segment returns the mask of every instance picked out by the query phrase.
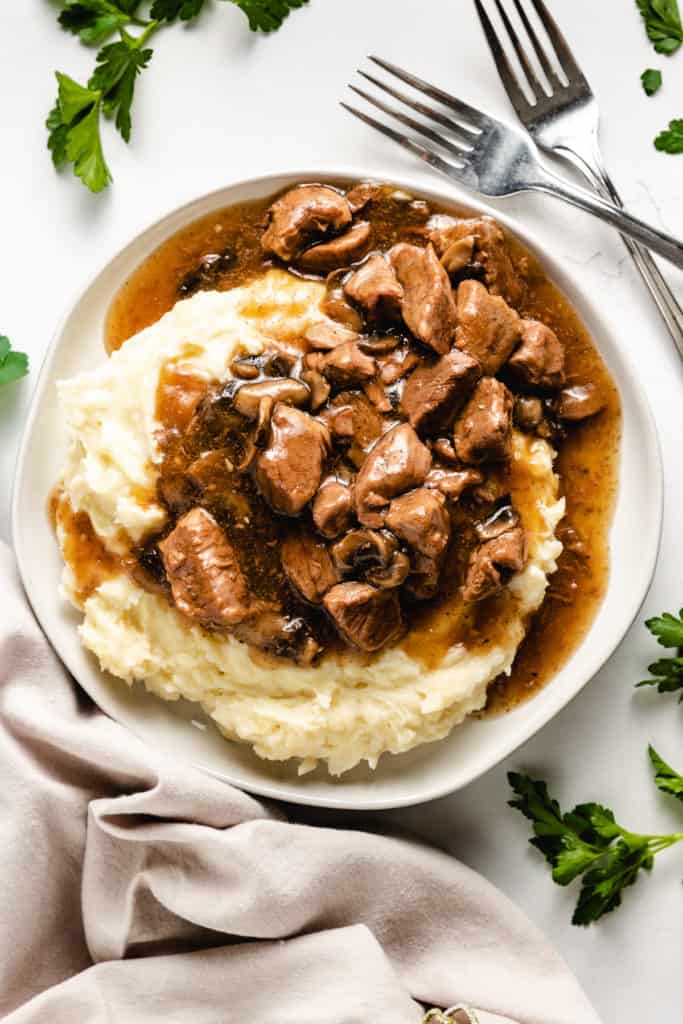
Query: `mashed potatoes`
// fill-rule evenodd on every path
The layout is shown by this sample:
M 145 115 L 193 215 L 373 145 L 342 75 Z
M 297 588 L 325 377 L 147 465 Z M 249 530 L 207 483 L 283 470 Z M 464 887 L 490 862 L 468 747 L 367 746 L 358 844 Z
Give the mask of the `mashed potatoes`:
M 490 643 L 471 649 L 456 643 L 436 666 L 428 668 L 399 645 L 368 657 L 329 654 L 311 668 L 265 661 L 234 637 L 210 634 L 186 620 L 161 597 L 142 589 L 124 571 L 105 580 L 82 601 L 68 564 L 64 576 L 64 593 L 82 610 L 81 641 L 98 657 L 102 668 L 130 684 L 137 680 L 165 700 L 187 699 L 199 702 L 227 737 L 251 744 L 258 755 L 272 760 L 299 759 L 302 772 L 325 760 L 331 774 L 342 774 L 364 759 L 373 767 L 383 752 L 399 753 L 424 742 L 441 739 L 468 714 L 484 706 L 488 684 L 502 672 L 509 672 L 529 616 L 539 607 L 562 546 L 553 533 L 565 510 L 552 465 L 553 452 L 545 442 L 515 433 L 512 452 L 518 471 L 532 484 L 533 507 L 520 509 L 529 540 L 529 562 L 509 585 L 505 613 Z M 99 369 L 60 383 L 59 394 L 69 433 L 68 453 L 61 484 L 74 511 L 86 511 L 98 536 L 111 552 L 122 552 L 164 523 L 166 511 L 155 501 L 155 483 L 161 455 L 156 442 L 155 400 L 160 369 L 171 358 L 206 375 L 207 380 L 224 377 L 236 351 L 260 352 L 271 338 L 303 333 L 309 324 L 324 319 L 319 307 L 324 287 L 274 269 L 248 286 L 228 292 L 203 292 L 178 304 L 156 324 L 131 339 Z

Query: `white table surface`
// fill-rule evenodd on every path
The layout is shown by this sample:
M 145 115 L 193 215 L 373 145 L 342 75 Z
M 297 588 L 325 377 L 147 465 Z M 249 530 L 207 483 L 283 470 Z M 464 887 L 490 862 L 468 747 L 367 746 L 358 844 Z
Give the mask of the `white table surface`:
M 158 36 L 152 66 L 139 81 L 130 148 L 106 129 L 106 149 L 116 181 L 110 192 L 94 198 L 69 175 L 56 176 L 46 154 L 43 118 L 53 102 L 55 68 L 85 79 L 94 56 L 56 28 L 50 3 L 29 0 L 0 10 L 0 108 L 2 115 L 0 178 L 0 329 L 32 357 L 32 377 L 0 396 L 0 535 L 8 538 L 10 488 L 15 456 L 38 367 L 59 317 L 90 275 L 138 230 L 179 203 L 233 179 L 270 170 L 349 162 L 366 167 L 369 175 L 415 170 L 410 157 L 355 122 L 337 104 L 350 74 L 368 52 L 379 53 L 506 117 L 510 111 L 485 48 L 471 0 L 314 0 L 271 38 L 252 37 L 239 10 L 218 4 L 191 30 L 174 29 Z M 599 224 L 548 199 L 526 196 L 505 202 L 505 209 L 525 220 L 552 252 L 566 260 L 580 284 L 601 302 L 639 366 L 660 430 L 666 478 L 665 524 L 659 566 L 642 614 L 611 661 L 568 708 L 508 761 L 458 795 L 397 816 L 441 844 L 503 888 L 554 941 L 578 975 L 607 1024 L 666 1023 L 682 1019 L 683 849 L 663 854 L 652 875 L 627 892 L 624 907 L 587 931 L 570 926 L 575 891 L 553 885 L 539 855 L 527 845 L 527 823 L 507 806 L 506 769 L 523 766 L 547 778 L 563 801 L 600 799 L 634 830 L 667 832 L 683 828 L 683 808 L 655 792 L 644 751 L 650 739 L 674 764 L 683 765 L 683 712 L 673 698 L 631 688 L 657 650 L 641 623 L 644 616 L 683 605 L 683 546 L 680 541 L 683 488 L 682 365 L 618 238 Z M 656 153 L 651 138 L 674 117 L 683 117 L 683 51 L 671 60 L 657 56 L 648 44 L 632 1 L 553 0 L 552 7 L 573 43 L 601 103 L 604 122 L 602 140 L 607 162 L 630 210 L 683 237 L 683 158 Z M 645 98 L 638 77 L 648 65 L 664 69 L 665 83 L 659 97 Z M 666 271 L 683 300 L 683 274 Z M 638 558 L 638 529 L 634 529 L 633 558 Z M 439 183 L 425 170 L 423 181 Z

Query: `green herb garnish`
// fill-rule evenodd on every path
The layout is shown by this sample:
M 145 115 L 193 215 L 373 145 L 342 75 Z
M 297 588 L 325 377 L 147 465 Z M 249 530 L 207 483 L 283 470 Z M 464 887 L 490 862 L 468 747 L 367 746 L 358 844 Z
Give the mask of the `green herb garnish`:
M 558 884 L 564 886 L 581 876 L 580 894 L 572 919 L 574 925 L 587 925 L 620 906 L 624 889 L 635 883 L 641 870 L 651 871 L 656 854 L 682 840 L 683 833 L 667 835 L 649 835 L 634 833 L 618 824 L 611 810 L 594 802 L 579 804 L 571 812 L 563 813 L 557 801 L 549 794 L 546 783 L 518 773 L 509 773 L 508 779 L 516 798 L 509 803 L 532 821 L 534 835 L 529 842 L 542 853 L 552 868 L 552 878 Z M 683 785 L 683 780 L 650 747 L 650 756 L 656 771 L 655 782 L 662 791 L 681 797 L 675 788 Z
M 0 386 L 13 382 L 20 379 L 28 374 L 29 366 L 28 356 L 22 352 L 14 351 L 9 340 L 6 336 L 0 336 Z
M 153 0 L 151 6 L 143 0 L 61 0 L 61 11 L 57 20 L 63 29 L 75 35 L 86 45 L 101 45 L 117 33 L 119 38 L 102 47 L 97 54 L 95 70 L 85 86 L 57 71 L 58 93 L 56 102 L 47 119 L 48 145 L 55 167 L 71 164 L 75 174 L 92 192 L 100 192 L 112 179 L 104 156 L 101 138 L 102 115 L 113 120 L 123 139 L 128 143 L 131 136 L 131 114 L 137 76 L 148 67 L 154 51 L 146 45 L 154 34 L 177 21 L 190 21 L 202 14 L 206 0 Z M 252 31 L 269 32 L 278 29 L 291 11 L 303 6 L 308 0 L 229 0 L 245 13 Z M 137 27 L 143 30 L 137 34 L 130 30 Z
M 669 122 L 669 128 L 659 133 L 655 140 L 655 147 L 660 151 L 672 154 L 678 154 L 683 153 L 683 119 L 675 119 Z
M 641 82 L 644 90 L 647 96 L 652 96 L 660 90 L 662 83 L 662 75 L 660 71 L 651 68 L 644 71 L 641 76 Z
M 645 624 L 652 634 L 657 637 L 659 644 L 667 648 L 676 649 L 676 655 L 668 658 L 661 658 L 647 667 L 653 677 L 639 681 L 637 687 L 656 686 L 659 693 L 666 693 L 681 690 L 679 700 L 683 703 L 683 658 L 680 653 L 683 646 L 683 608 L 677 617 L 669 613 L 665 613 L 661 616 L 650 618 Z M 683 132 L 683 121 L 680 121 L 681 128 Z
M 656 51 L 661 54 L 670 55 L 676 52 L 683 42 L 683 27 L 677 0 L 635 0 L 640 11 L 648 37 L 653 44 Z

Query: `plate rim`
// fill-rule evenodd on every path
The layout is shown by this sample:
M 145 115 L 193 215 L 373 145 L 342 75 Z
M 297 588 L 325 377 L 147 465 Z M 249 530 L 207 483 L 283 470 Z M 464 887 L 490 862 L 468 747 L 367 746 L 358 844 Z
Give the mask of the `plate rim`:
M 35 422 L 50 382 L 50 369 L 66 327 L 77 308 L 96 283 L 127 251 L 168 224 L 167 238 L 198 217 L 231 203 L 225 193 L 249 187 L 267 196 L 266 184 L 272 182 L 274 192 L 279 183 L 312 182 L 340 179 L 385 181 L 419 195 L 461 204 L 496 219 L 540 259 L 559 288 L 590 326 L 609 338 L 637 402 L 640 421 L 646 425 L 644 448 L 654 456 L 653 474 L 657 494 L 648 496 L 657 517 L 651 538 L 649 556 L 641 576 L 640 587 L 630 599 L 621 623 L 607 643 L 597 645 L 582 673 L 550 701 L 550 705 L 531 713 L 516 734 L 501 742 L 485 763 L 465 773 L 460 781 L 452 781 L 447 772 L 439 785 L 414 787 L 399 797 L 354 799 L 343 795 L 316 796 L 290 782 L 245 783 L 243 779 L 190 760 L 195 767 L 222 781 L 254 795 L 303 805 L 345 810 L 374 811 L 416 806 L 461 790 L 495 767 L 543 728 L 587 686 L 619 646 L 640 611 L 650 588 L 660 552 L 663 525 L 664 475 L 660 441 L 652 409 L 628 348 L 617 342 L 614 331 L 592 297 L 591 290 L 585 291 L 552 251 L 547 252 L 535 234 L 511 215 L 456 185 L 434 177 L 434 186 L 418 174 L 369 171 L 354 165 L 338 163 L 303 169 L 283 167 L 231 180 L 219 187 L 175 205 L 158 217 L 131 232 L 123 244 L 77 287 L 58 320 L 41 362 L 18 449 L 11 494 L 11 538 L 20 577 L 28 602 L 48 642 L 79 686 L 85 690 L 101 710 L 146 743 L 150 740 L 103 706 L 82 681 L 41 616 L 32 599 L 32 584 L 19 524 L 22 483 Z M 161 238 L 148 251 L 148 255 L 165 240 Z M 598 347 L 602 358 L 607 362 L 606 354 Z M 532 708 L 535 697 L 526 704 Z M 570 666 L 573 653 L 564 667 Z M 181 224 L 170 225 L 177 218 Z

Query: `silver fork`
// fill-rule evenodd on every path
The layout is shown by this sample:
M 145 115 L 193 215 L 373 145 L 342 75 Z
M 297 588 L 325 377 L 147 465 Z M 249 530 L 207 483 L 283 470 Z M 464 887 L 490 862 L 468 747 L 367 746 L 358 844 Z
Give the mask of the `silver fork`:
M 430 142 L 428 146 L 345 103 L 343 108 L 401 145 L 453 180 L 486 196 L 506 196 L 525 191 L 536 191 L 556 196 L 594 215 L 658 253 L 679 267 L 683 267 L 683 243 L 642 221 L 598 195 L 560 178 L 541 161 L 535 144 L 526 132 L 497 120 L 429 83 L 380 58 L 370 56 L 374 63 L 439 104 L 437 108 L 415 100 L 384 82 L 362 72 L 364 78 L 423 117 L 428 123 L 406 115 L 359 88 L 350 86 L 355 93 Z M 432 125 L 437 125 L 443 130 L 440 134 Z M 442 108 L 451 111 L 450 117 Z
M 546 78 L 551 94 L 539 81 L 518 33 L 515 29 L 501 0 L 494 1 L 534 101 L 529 102 L 482 1 L 474 1 L 497 68 L 511 102 L 520 120 L 540 148 L 569 160 L 596 190 L 623 209 L 623 202 L 604 165 L 599 145 L 599 109 L 597 101 L 568 44 L 543 0 L 530 0 L 553 47 L 558 62 L 567 80 L 565 85 L 554 69 L 551 58 L 530 21 L 522 0 L 511 0 Z M 648 250 L 624 236 L 624 241 L 670 332 L 679 352 L 683 357 L 683 311 Z

